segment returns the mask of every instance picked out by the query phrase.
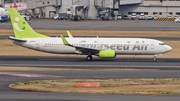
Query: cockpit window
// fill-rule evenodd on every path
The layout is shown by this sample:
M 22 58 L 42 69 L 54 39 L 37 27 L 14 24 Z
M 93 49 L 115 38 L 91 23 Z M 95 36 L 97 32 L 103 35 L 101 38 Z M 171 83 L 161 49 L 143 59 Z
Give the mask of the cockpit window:
M 165 45 L 165 43 L 159 43 L 159 45 Z

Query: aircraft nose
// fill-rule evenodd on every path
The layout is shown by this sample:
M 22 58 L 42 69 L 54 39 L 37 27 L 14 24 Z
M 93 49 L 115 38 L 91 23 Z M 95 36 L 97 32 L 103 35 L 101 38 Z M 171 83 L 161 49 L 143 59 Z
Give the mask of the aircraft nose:
M 172 47 L 171 47 L 167 45 L 166 48 L 166 50 L 167 52 L 172 50 Z

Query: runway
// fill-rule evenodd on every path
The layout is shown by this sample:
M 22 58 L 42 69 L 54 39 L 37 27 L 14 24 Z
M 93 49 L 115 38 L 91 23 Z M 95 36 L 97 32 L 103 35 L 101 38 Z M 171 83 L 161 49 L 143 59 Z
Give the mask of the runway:
M 179 31 L 180 25 L 179 23 L 175 23 L 174 21 L 163 21 L 145 20 L 139 20 L 139 22 L 137 23 L 134 22 L 134 20 L 114 20 L 110 21 L 94 20 L 84 20 L 76 22 L 67 20 L 66 21 L 62 20 L 58 20 L 46 19 L 34 19 L 30 21 L 28 21 L 28 22 L 33 29 L 49 29 L 54 30 L 52 29 L 71 30 L 116 30 L 133 31 Z M 0 29 L 11 29 L 12 27 L 11 23 L 9 22 L 5 23 L 0 23 Z
M 86 94 L 68 93 L 53 93 L 39 92 L 33 93 L 35 92 L 25 92 L 23 93 L 19 92 L 5 93 L 7 92 L 0 94 L 0 99 L 1 97 L 3 101 L 12 101 L 16 100 L 21 101 L 53 101 L 51 100 L 56 101 L 179 101 L 180 97 L 180 96 L 161 96 L 143 95 L 129 95 L 111 94 Z M 8 98 L 10 99 L 7 99 Z M 35 98 L 37 99 L 34 99 Z
M 40 68 L 38 67 L 45 68 L 49 67 L 54 68 L 61 68 L 70 67 L 75 70 L 52 71 L 20 71 L 0 72 L 0 99 L 4 101 L 19 100 L 23 100 L 30 101 L 28 100 L 39 101 L 49 101 L 53 100 L 64 101 L 155 101 L 159 100 L 166 101 L 176 101 L 180 99 L 180 96 L 175 96 L 162 95 L 158 96 L 142 95 L 131 95 L 109 94 L 89 94 L 67 93 L 33 92 L 12 90 L 8 86 L 9 84 L 14 82 L 21 81 L 37 80 L 50 79 L 57 79 L 68 78 L 66 79 L 75 78 L 85 78 L 83 79 L 92 78 L 180 78 L 180 59 L 169 59 L 164 58 L 158 59 L 155 63 L 153 59 L 137 58 L 126 58 L 104 59 L 94 58 L 94 61 L 86 61 L 84 57 L 33 57 L 11 56 L 0 56 L 0 66 L 7 66 L 7 68 L 11 66 L 26 66 Z M 106 68 L 113 68 L 116 70 L 103 70 Z M 81 70 L 76 70 L 76 68 L 85 68 Z M 91 68 L 93 69 L 88 70 L 86 68 Z M 130 70 L 134 68 L 136 70 Z M 95 68 L 100 68 L 99 70 Z
M 169 40 L 175 41 L 179 41 L 180 39 L 180 37 L 146 37 L 147 38 L 161 40 L 168 40 L 171 41 Z M 137 38 L 137 36 L 128 36 L 129 37 L 121 36 L 118 37 L 108 36 L 108 38 L 126 38 L 130 37 L 133 38 Z M 13 35 L 11 35 L 3 35 L 5 36 L 0 36 L 0 39 L 7 39 L 10 38 L 8 37 Z M 99 38 L 107 38 L 107 36 L 99 36 Z M 145 37 L 138 36 L 139 38 L 143 38 Z M 58 37 L 56 36 L 50 36 L 53 37 Z M 88 37 L 93 37 L 91 36 L 85 36 Z M 78 37 L 80 37 L 79 35 Z
M 101 59 L 97 57 L 95 57 L 94 56 L 93 61 L 86 61 L 85 57 L 80 56 L 68 57 L 36 57 L 16 56 L 15 57 L 9 56 L 1 56 L 0 59 L 0 65 L 3 66 L 19 66 L 38 67 L 49 67 L 54 68 L 52 67 L 60 68 L 64 67 L 79 68 L 120 68 L 139 69 L 152 69 L 171 70 L 179 70 L 180 68 L 180 59 L 176 58 L 178 59 L 171 58 L 173 59 L 167 58 L 160 58 L 156 60 L 158 61 L 154 61 L 153 58 L 124 58 L 106 59 Z

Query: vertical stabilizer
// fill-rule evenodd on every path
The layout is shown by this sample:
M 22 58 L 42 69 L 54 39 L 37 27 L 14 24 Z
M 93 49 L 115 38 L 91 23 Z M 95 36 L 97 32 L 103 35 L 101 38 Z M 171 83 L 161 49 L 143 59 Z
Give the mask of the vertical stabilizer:
M 48 36 L 40 34 L 34 31 L 29 25 L 17 11 L 15 8 L 9 8 L 8 10 L 10 14 L 11 21 L 14 33 L 16 38 L 47 38 Z

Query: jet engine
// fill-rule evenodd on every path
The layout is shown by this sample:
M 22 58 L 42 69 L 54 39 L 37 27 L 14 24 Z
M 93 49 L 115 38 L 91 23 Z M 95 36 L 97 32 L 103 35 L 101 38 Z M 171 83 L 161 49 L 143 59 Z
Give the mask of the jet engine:
M 115 58 L 116 56 L 115 50 L 100 50 L 98 54 L 99 57 L 102 58 Z

